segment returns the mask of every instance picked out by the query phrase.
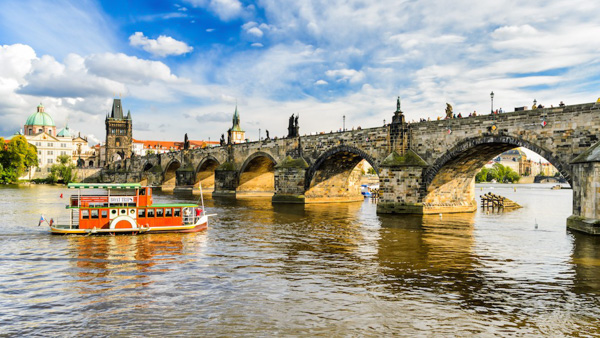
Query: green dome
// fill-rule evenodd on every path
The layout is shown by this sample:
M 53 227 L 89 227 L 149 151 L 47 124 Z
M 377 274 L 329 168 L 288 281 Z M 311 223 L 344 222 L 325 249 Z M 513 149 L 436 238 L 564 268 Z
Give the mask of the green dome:
M 61 129 L 57 134 L 58 137 L 70 137 L 72 136 L 69 128 L 67 124 L 65 127 L 66 128 Z
M 36 112 L 28 117 L 28 118 L 25 125 L 30 126 L 55 126 L 54 122 L 50 115 L 48 113 L 44 112 Z

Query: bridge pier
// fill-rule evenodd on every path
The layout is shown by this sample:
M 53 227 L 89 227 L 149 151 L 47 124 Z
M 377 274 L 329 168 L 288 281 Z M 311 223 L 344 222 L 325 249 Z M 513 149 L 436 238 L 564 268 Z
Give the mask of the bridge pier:
M 274 179 L 274 184 L 275 192 L 272 198 L 272 203 L 294 203 L 305 204 L 305 180 L 307 168 L 309 167 L 306 161 L 301 157 L 297 159 L 292 159 L 289 155 L 282 162 L 275 166 Z
M 421 201 L 419 192 L 423 181 L 422 177 L 423 169 L 429 165 L 415 153 L 411 150 L 407 150 L 403 156 L 395 151 L 388 155 L 384 161 L 380 164 L 380 197 L 377 206 L 377 213 L 396 214 L 424 214 L 424 207 Z
M 235 165 L 231 162 L 225 162 L 215 169 L 215 189 L 212 195 L 214 197 L 236 198 L 236 190 L 239 184 L 239 177 L 238 172 L 235 168 Z
M 586 233 L 596 235 L 600 235 L 600 141 L 573 160 L 572 165 L 573 213 L 567 220 L 567 228 Z

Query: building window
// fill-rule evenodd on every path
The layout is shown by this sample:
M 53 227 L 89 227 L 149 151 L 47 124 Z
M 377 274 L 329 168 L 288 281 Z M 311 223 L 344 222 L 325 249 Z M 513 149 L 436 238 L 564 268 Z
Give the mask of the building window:
M 41 145 L 41 142 L 37 142 L 34 144 L 38 147 L 42 146 Z
M 64 148 L 66 148 L 67 147 L 66 143 L 61 143 L 61 147 Z
M 50 142 L 46 145 L 48 145 L 48 147 L 53 147 L 53 143 Z
M 47 159 L 47 163 L 50 164 L 54 163 L 53 162 L 53 159 Z
M 33 133 L 33 129 L 31 128 L 29 128 L 28 133 L 28 135 L 32 135 Z
M 118 147 L 122 146 L 121 145 L 121 141 L 120 138 L 116 138 L 115 146 Z
M 67 155 L 67 152 L 65 151 L 61 151 L 60 154 L 63 155 Z
M 42 131 L 44 130 L 40 128 L 39 130 L 38 128 L 38 133 L 44 132 Z
M 52 152 L 51 150 L 46 153 L 49 155 L 53 155 L 53 150 Z
M 42 151 L 38 151 L 38 155 L 42 155 Z

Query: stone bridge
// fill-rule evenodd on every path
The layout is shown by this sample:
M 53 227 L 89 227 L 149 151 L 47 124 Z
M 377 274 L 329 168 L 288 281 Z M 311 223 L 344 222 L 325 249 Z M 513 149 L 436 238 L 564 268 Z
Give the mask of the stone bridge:
M 568 222 L 570 227 L 583 231 L 600 233 L 596 204 L 600 206 L 600 165 L 596 164 L 600 157 L 600 148 L 591 147 L 597 143 L 600 129 L 600 104 L 592 103 L 481 116 L 414 123 L 406 123 L 398 105 L 391 124 L 374 128 L 229 145 L 138 157 L 110 164 L 98 178 L 104 182 L 140 182 L 161 187 L 165 190 L 188 189 L 201 185 L 205 192 L 212 192 L 214 196 L 234 197 L 260 195 L 271 196 L 274 203 L 311 203 L 353 201 L 362 200 L 360 193 L 360 169 L 356 166 L 364 159 L 378 172 L 381 196 L 376 210 L 381 213 L 421 213 L 473 212 L 477 208 L 474 184 L 474 176 L 486 163 L 502 152 L 517 147 L 525 147 L 541 155 L 554 165 L 574 189 L 573 213 Z

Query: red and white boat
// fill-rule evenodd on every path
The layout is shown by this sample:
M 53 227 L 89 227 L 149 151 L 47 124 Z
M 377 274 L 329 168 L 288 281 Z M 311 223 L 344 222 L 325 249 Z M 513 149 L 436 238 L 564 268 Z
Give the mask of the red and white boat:
M 202 205 L 190 203 L 168 204 L 153 204 L 152 187 L 143 187 L 139 184 L 134 183 L 122 184 L 97 184 L 69 183 L 68 189 L 78 189 L 78 193 L 69 197 L 69 203 L 66 207 L 70 212 L 69 220 L 63 224 L 57 222 L 49 221 L 51 234 L 109 234 L 126 233 L 130 234 L 147 233 L 182 232 L 197 232 L 207 229 L 209 216 Z M 89 189 L 102 189 L 101 194 L 97 191 L 87 194 L 82 194 L 82 190 Z

